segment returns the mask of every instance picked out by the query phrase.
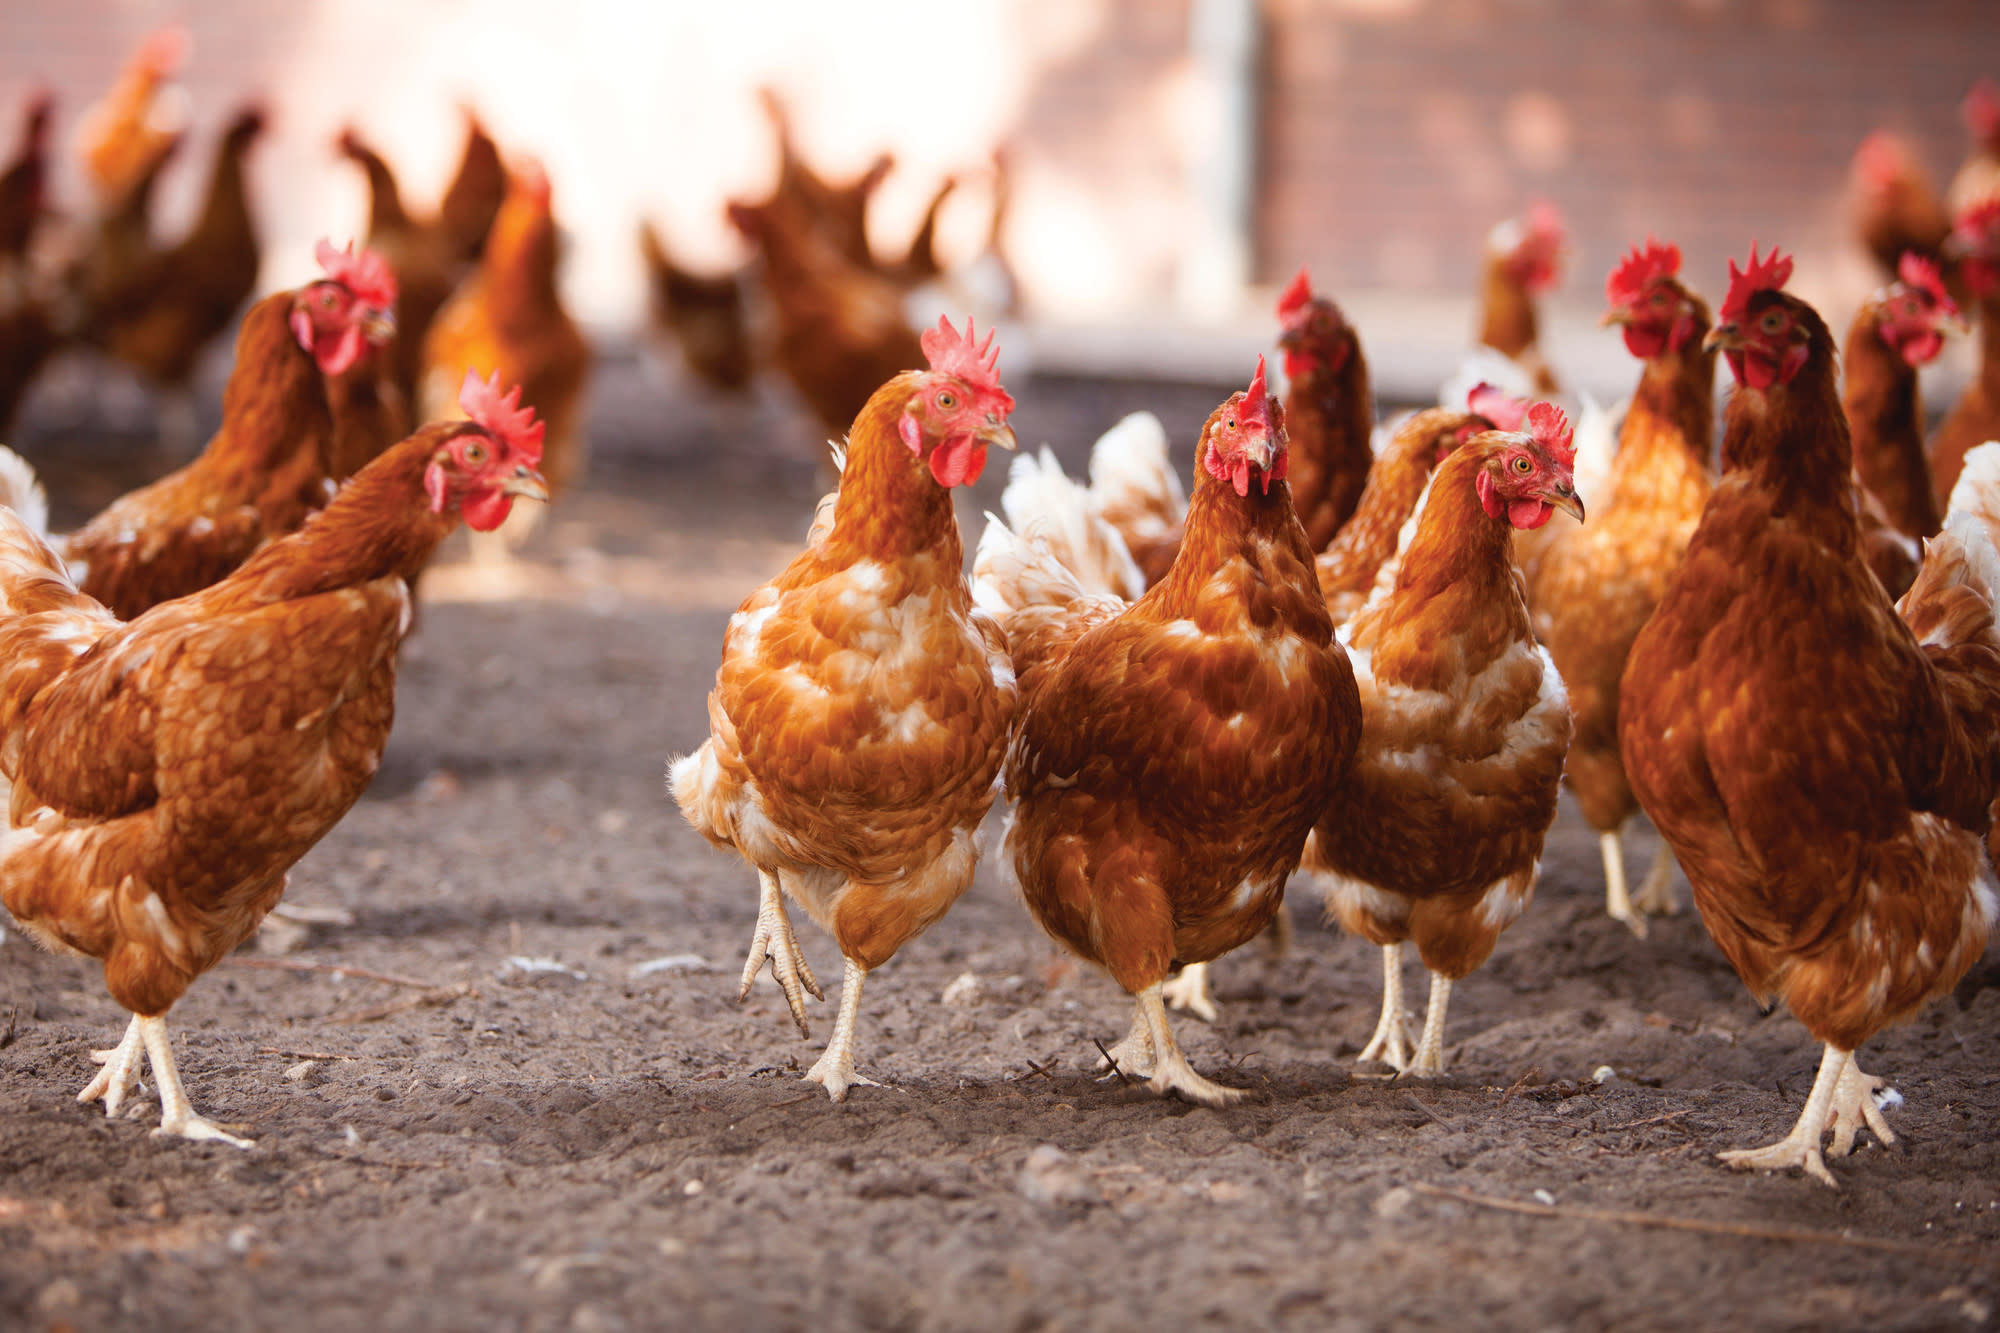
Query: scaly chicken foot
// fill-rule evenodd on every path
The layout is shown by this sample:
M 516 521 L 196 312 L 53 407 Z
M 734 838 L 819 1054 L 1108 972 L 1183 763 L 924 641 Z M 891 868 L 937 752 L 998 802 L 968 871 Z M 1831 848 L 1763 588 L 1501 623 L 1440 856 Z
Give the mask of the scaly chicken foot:
M 1132 1025 L 1127 1035 L 1108 1049 L 1105 1055 L 1108 1062 L 1095 1066 L 1100 1073 L 1099 1082 L 1123 1076 L 1150 1080 L 1155 1071 L 1156 1059 L 1150 1028 L 1143 1011 L 1135 1007 Z
M 139 1017 L 135 1015 L 118 1045 L 114 1049 L 91 1052 L 91 1058 L 103 1067 L 77 1096 L 79 1104 L 102 1099 L 107 1117 L 116 1118 L 125 1099 L 138 1085 L 143 1046 Z
M 1208 979 L 1208 963 L 1193 963 L 1183 967 L 1179 974 L 1163 983 L 1161 988 L 1164 1001 L 1175 1009 L 1188 1011 L 1207 1022 L 1216 1022 L 1218 1011 Z
M 1790 1133 L 1783 1140 L 1763 1148 L 1726 1151 L 1718 1154 L 1719 1159 L 1737 1169 L 1784 1170 L 1796 1166 L 1832 1188 L 1838 1186 L 1822 1159 L 1821 1144 L 1836 1100 L 1841 1097 L 1844 1082 L 1850 1096 L 1858 1090 L 1865 1100 L 1864 1082 L 1867 1076 L 1848 1084 L 1844 1078 L 1854 1056 L 1828 1044 L 1806 1105 Z M 1846 1109 L 1850 1118 L 1866 1115 L 1851 1105 Z
M 1430 985 L 1425 1022 L 1414 1059 L 1399 1072 L 1405 1076 L 1420 1078 L 1441 1077 L 1445 1069 L 1443 1033 L 1452 984 L 1450 979 L 1434 972 L 1430 976 Z
M 164 1016 L 135 1018 L 154 1076 L 162 1108 L 161 1122 L 154 1135 L 221 1142 L 244 1149 L 254 1147 L 254 1141 L 235 1134 L 195 1113 L 183 1089 L 172 1053 Z
M 1855 1056 L 1850 1054 L 1834 1096 L 1832 1116 L 1832 1142 L 1827 1151 L 1831 1156 L 1844 1157 L 1851 1151 L 1856 1133 L 1865 1124 L 1883 1146 L 1893 1146 L 1898 1140 L 1889 1128 L 1872 1095 L 1888 1081 L 1860 1070 Z
M 1621 834 L 1615 830 L 1600 834 L 1600 844 L 1606 881 L 1606 912 L 1612 919 L 1622 922 L 1639 938 L 1645 938 L 1648 930 L 1646 922 L 1635 906 L 1629 891 L 1623 859 Z
M 1652 864 L 1638 891 L 1631 896 L 1631 905 L 1637 912 L 1652 916 L 1670 916 L 1679 914 L 1681 907 L 1673 888 L 1673 872 L 1675 861 L 1670 848 L 1663 840 L 1659 846 Z
M 1223 1106 L 1243 1100 L 1246 1091 L 1213 1083 L 1195 1072 L 1176 1043 L 1169 1029 L 1161 983 L 1154 983 L 1135 996 L 1140 1019 L 1146 1024 L 1155 1056 L 1153 1075 L 1149 1082 L 1150 1089 L 1161 1096 L 1175 1091 L 1187 1100 L 1209 1106 Z
M 1381 1015 L 1374 1033 L 1357 1058 L 1361 1062 L 1380 1061 L 1401 1072 L 1409 1067 L 1411 1055 L 1407 1030 L 1408 1013 L 1404 1004 L 1400 944 L 1383 945 L 1384 973 L 1384 991 Z
M 866 970 L 850 959 L 844 959 L 844 971 L 840 1003 L 833 1037 L 820 1058 L 805 1075 L 806 1080 L 819 1083 L 827 1089 L 833 1101 L 843 1102 L 851 1086 L 886 1086 L 855 1072 L 853 1056 L 861 993 Z
M 738 1002 L 746 1000 L 759 971 L 768 957 L 773 976 L 783 991 L 801 1037 L 810 1037 L 804 999 L 806 992 L 823 1002 L 824 996 L 796 942 L 776 875 L 760 869 L 760 903 L 757 921 L 739 989 Z

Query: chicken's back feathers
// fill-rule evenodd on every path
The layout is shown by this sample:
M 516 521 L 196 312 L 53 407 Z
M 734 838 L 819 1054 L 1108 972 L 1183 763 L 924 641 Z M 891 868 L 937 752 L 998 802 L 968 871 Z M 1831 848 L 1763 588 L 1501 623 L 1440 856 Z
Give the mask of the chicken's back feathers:
M 1037 455 L 1022 453 L 1010 463 L 1008 484 L 1002 495 L 1002 508 L 1010 525 L 1025 539 L 1041 541 L 1084 588 L 1133 601 L 1145 591 L 1146 581 L 1117 530 L 1099 516 L 1094 495 L 1065 475 L 1053 452 L 1045 445 Z
M 1090 463 L 1092 505 L 1098 516 L 1119 532 L 1148 586 L 1162 578 L 1177 553 L 1188 506 L 1187 494 L 1171 462 L 1164 428 L 1154 414 L 1142 411 L 1129 414 L 1101 436 L 1093 448 Z
M 1367 484 L 1352 516 L 1316 560 L 1318 576 L 1336 626 L 1345 623 L 1367 601 L 1386 565 L 1390 565 L 1400 545 L 1415 528 L 1410 524 L 1438 460 L 1457 446 L 1463 436 L 1481 425 L 1483 420 L 1464 410 L 1440 407 L 1412 414 L 1399 424 L 1370 468 Z

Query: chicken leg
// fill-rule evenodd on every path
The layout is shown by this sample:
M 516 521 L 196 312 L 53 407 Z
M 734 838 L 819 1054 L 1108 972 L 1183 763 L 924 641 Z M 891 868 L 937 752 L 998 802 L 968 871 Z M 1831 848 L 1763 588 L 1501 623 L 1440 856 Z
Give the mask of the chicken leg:
M 1864 1122 L 1886 1146 L 1896 1141 L 1870 1095 L 1883 1081 L 1858 1070 L 1852 1052 L 1839 1050 L 1829 1043 L 1804 1109 L 1787 1138 L 1764 1148 L 1726 1151 L 1718 1154 L 1720 1160 L 1739 1169 L 1784 1170 L 1796 1165 L 1832 1188 L 1838 1186 L 1822 1159 L 1821 1142 L 1829 1127 L 1833 1130 L 1832 1155 L 1845 1156 L 1851 1149 L 1856 1131 Z
M 1217 1021 L 1218 1011 L 1208 979 L 1208 963 L 1194 963 L 1185 965 L 1178 975 L 1164 982 L 1161 988 L 1164 1001 L 1175 1009 L 1187 1011 L 1210 1023 Z
M 1652 916 L 1666 916 L 1679 914 L 1680 906 L 1673 889 L 1672 877 L 1675 861 L 1671 849 L 1663 840 L 1660 844 L 1653 862 L 1639 889 L 1631 898 L 1631 906 L 1641 913 Z
M 809 1037 L 810 1031 L 805 1012 L 804 995 L 809 992 L 815 999 L 823 1000 L 824 996 L 796 942 L 776 875 L 759 868 L 760 902 L 757 923 L 739 988 L 738 1002 L 747 998 L 759 970 L 768 957 L 774 978 L 782 988 L 801 1037 Z
M 1625 924 L 1637 937 L 1644 939 L 1647 934 L 1646 922 L 1636 909 L 1628 888 L 1623 859 L 1621 834 L 1615 830 L 1600 834 L 1600 844 L 1606 880 L 1606 910 L 1610 917 Z
M 1244 1091 L 1211 1082 L 1195 1072 L 1176 1043 L 1169 1028 L 1161 984 L 1154 983 L 1135 996 L 1139 1019 L 1146 1025 L 1154 1055 L 1154 1071 L 1148 1085 L 1157 1095 L 1178 1092 L 1187 1100 L 1209 1106 L 1222 1106 L 1238 1102 L 1246 1095 Z
M 1099 1066 L 1102 1076 L 1099 1081 L 1121 1076 L 1151 1078 L 1155 1071 L 1156 1059 L 1150 1029 L 1143 1011 L 1135 1007 L 1133 1022 L 1129 1033 L 1109 1049 L 1105 1056 L 1108 1063 Z
M 162 1108 L 161 1123 L 153 1134 L 199 1140 L 214 1140 L 245 1149 L 254 1147 L 254 1141 L 236 1136 L 194 1112 L 179 1078 L 163 1016 L 135 1018 L 156 1083 Z
M 142 1057 L 142 1038 L 139 1018 L 135 1014 L 118 1046 L 111 1050 L 91 1052 L 91 1058 L 102 1066 L 95 1076 L 77 1096 L 80 1104 L 102 1099 L 108 1117 L 115 1118 L 126 1098 L 139 1083 L 139 1068 Z
M 1452 984 L 1449 978 L 1432 971 L 1425 1021 L 1415 1057 L 1401 1072 L 1412 1077 L 1424 1078 L 1441 1076 L 1444 1071 L 1443 1038 L 1445 1020 Z
M 1410 1055 L 1406 1026 L 1408 1017 L 1403 998 L 1400 944 L 1383 945 L 1384 975 L 1384 991 L 1381 1015 L 1374 1033 L 1357 1058 L 1360 1062 L 1377 1061 L 1388 1064 L 1400 1072 L 1409 1067 Z
M 879 1087 L 884 1085 L 856 1073 L 853 1056 L 861 993 L 866 970 L 850 959 L 844 959 L 844 971 L 840 1003 L 833 1037 L 820 1058 L 805 1075 L 805 1079 L 822 1084 L 836 1103 L 844 1101 L 849 1087 L 855 1085 Z

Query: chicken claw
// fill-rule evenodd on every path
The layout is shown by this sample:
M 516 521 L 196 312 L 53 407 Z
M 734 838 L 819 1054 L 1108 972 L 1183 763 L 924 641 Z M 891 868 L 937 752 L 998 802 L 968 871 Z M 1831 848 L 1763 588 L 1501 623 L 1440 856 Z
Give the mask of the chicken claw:
M 139 1083 L 139 1064 L 142 1058 L 142 1040 L 139 1017 L 134 1016 L 118 1046 L 112 1050 L 91 1052 L 91 1058 L 102 1067 L 91 1081 L 76 1097 L 79 1103 L 102 1099 L 107 1116 L 115 1119 L 125 1099 Z
M 1184 966 L 1178 975 L 1162 984 L 1163 1000 L 1174 1009 L 1187 1011 L 1210 1023 L 1217 1021 L 1218 1011 L 1208 979 L 1208 963 L 1193 963 Z
M 843 1102 L 850 1086 L 886 1086 L 855 1072 L 853 1054 L 861 991 L 867 971 L 850 959 L 845 959 L 841 998 L 834 1034 L 822 1056 L 805 1075 L 806 1080 L 819 1083 L 827 1089 L 833 1101 Z
M 1161 985 L 1155 982 L 1136 997 L 1140 1018 L 1146 1024 L 1155 1056 L 1153 1074 L 1148 1084 L 1152 1091 L 1161 1096 L 1177 1091 L 1185 1100 L 1217 1108 L 1240 1101 L 1247 1095 L 1246 1090 L 1219 1085 L 1199 1075 L 1188 1062 L 1173 1038 L 1168 1023 Z
M 1404 1007 L 1400 944 L 1383 945 L 1384 969 L 1384 991 L 1381 1015 L 1374 1033 L 1357 1058 L 1358 1062 L 1378 1061 L 1389 1065 L 1400 1073 L 1410 1067 L 1412 1055 L 1407 1029 L 1408 1010 Z
M 1150 1079 L 1155 1071 L 1156 1058 L 1151 1034 L 1143 1011 L 1135 1011 L 1134 1020 L 1129 1033 L 1103 1053 L 1105 1062 L 1096 1066 L 1100 1082 L 1120 1077 Z
M 1637 891 L 1631 898 L 1631 906 L 1641 913 L 1651 916 L 1670 916 L 1679 914 L 1681 906 L 1674 891 L 1672 874 L 1675 863 L 1671 848 L 1662 841 L 1646 877 Z
M 1836 1157 L 1846 1156 L 1852 1149 L 1855 1135 L 1864 1123 L 1884 1147 L 1894 1145 L 1898 1138 L 1889 1128 L 1872 1094 L 1885 1085 L 1887 1080 L 1861 1071 L 1855 1057 L 1850 1054 L 1835 1093 L 1832 1114 L 1832 1142 L 1827 1152 Z
M 243 1149 L 254 1147 L 254 1141 L 234 1134 L 197 1114 L 193 1109 L 183 1089 L 172 1053 L 164 1017 L 135 1017 L 158 1088 L 162 1109 L 161 1124 L 153 1132 L 154 1136 L 218 1141 Z
M 1820 1147 L 1835 1101 L 1843 1101 L 1842 1114 L 1851 1121 L 1843 1140 L 1836 1121 L 1835 1155 L 1841 1155 L 1851 1147 L 1854 1124 L 1865 1117 L 1873 1129 L 1881 1118 L 1869 1101 L 1868 1113 L 1844 1102 L 1857 1095 L 1866 1103 L 1871 1086 L 1879 1082 L 1866 1075 L 1847 1078 L 1854 1056 L 1829 1044 L 1800 1118 L 1785 1139 L 1763 1148 L 1726 1151 L 1718 1154 L 1719 1159 L 1737 1169 L 1785 1170 L 1797 1166 L 1828 1186 L 1837 1188 L 1837 1183 L 1824 1163 Z M 1885 1124 L 1877 1132 L 1887 1131 Z
M 1615 831 L 1600 834 L 1600 844 L 1606 879 L 1606 912 L 1612 919 L 1622 922 L 1639 938 L 1644 939 L 1648 932 L 1646 921 L 1635 905 L 1628 888 L 1623 860 L 1621 835 Z
M 783 990 L 801 1037 L 809 1037 L 810 1031 L 805 1011 L 804 994 L 809 993 L 816 999 L 824 1000 L 824 996 L 796 942 L 775 874 L 760 869 L 760 904 L 757 922 L 738 993 L 739 1003 L 747 998 L 758 973 L 768 957 L 774 978 Z

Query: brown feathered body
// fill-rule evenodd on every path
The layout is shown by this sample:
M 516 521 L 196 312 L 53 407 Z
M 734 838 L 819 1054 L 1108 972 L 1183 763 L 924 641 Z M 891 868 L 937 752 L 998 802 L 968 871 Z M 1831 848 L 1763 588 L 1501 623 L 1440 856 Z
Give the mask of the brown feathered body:
M 713 388 L 726 393 L 740 393 L 748 386 L 755 366 L 743 273 L 737 272 L 710 275 L 693 272 L 675 261 L 658 230 L 649 222 L 642 222 L 640 232 L 641 251 L 648 275 L 649 312 L 653 327 L 676 345 L 690 373 Z
M 1370 466 L 1365 487 L 1353 513 L 1315 561 L 1320 584 L 1336 627 L 1343 625 L 1367 602 L 1380 576 L 1396 554 L 1399 543 L 1438 462 L 1474 432 L 1491 428 L 1491 422 L 1473 413 L 1444 408 L 1432 408 L 1412 414 L 1398 426 L 1381 455 Z
M 367 350 L 356 364 L 337 375 L 324 377 L 323 383 L 331 421 L 326 473 L 333 482 L 345 482 L 391 446 L 408 436 L 413 428 L 408 402 L 397 379 L 397 343 L 393 342 Z
M 1706 927 L 1754 994 L 1782 998 L 1815 1037 L 1844 1052 L 1953 985 L 1984 949 L 1993 910 L 1980 843 L 2000 773 L 2000 638 L 1994 635 L 1990 581 L 1971 570 L 1962 545 L 1940 537 L 1899 612 L 1861 561 L 1848 432 L 1835 384 L 1833 339 L 1816 314 L 1793 297 L 1767 290 L 1750 298 L 1741 328 L 1775 309 L 1801 333 L 1808 356 L 1793 379 L 1756 390 L 1738 387 L 1728 407 L 1724 473 L 1668 593 L 1634 645 L 1623 682 L 1623 759 L 1635 791 L 1686 871 Z
M 1858 148 L 1850 170 L 1851 209 L 1858 239 L 1884 274 L 1895 275 L 1904 252 L 1913 252 L 1937 263 L 1952 222 L 1941 195 L 1910 144 L 1889 132 L 1879 131 L 1868 136 Z
M 368 179 L 370 199 L 366 246 L 380 254 L 396 278 L 398 297 L 396 307 L 397 337 L 390 357 L 394 381 L 406 404 L 416 402 L 428 332 L 438 313 L 470 268 L 459 241 L 439 219 L 419 219 L 407 212 L 395 174 L 380 156 L 350 129 L 338 141 L 341 153 L 362 168 Z
M 19 147 L 4 171 L 0 171 L 0 266 L 25 261 L 31 240 L 47 208 L 47 142 L 53 111 L 53 98 L 45 92 L 31 99 L 26 109 Z
M 685 815 L 704 836 L 778 879 L 783 889 L 835 938 L 845 958 L 871 971 L 941 916 L 970 884 L 977 857 L 974 834 L 992 802 L 1015 711 L 1016 689 L 1001 629 L 972 606 L 950 494 L 899 438 L 897 421 L 918 377 L 902 374 L 882 387 L 853 426 L 832 520 L 778 577 L 747 598 L 730 621 L 709 709 L 711 738 L 673 768 L 672 789 Z
M 1301 867 L 1317 876 L 1329 910 L 1346 929 L 1382 946 L 1414 939 L 1427 969 L 1453 980 L 1478 967 L 1531 897 L 1544 838 L 1553 818 L 1571 722 L 1563 681 L 1532 633 L 1506 519 L 1485 512 L 1475 482 L 1506 436 L 1476 435 L 1438 465 L 1413 535 L 1399 558 L 1394 578 L 1341 631 L 1357 677 L 1363 722 L 1353 764 L 1319 812 Z
M 1535 635 L 1547 649 L 1566 686 L 1574 725 L 1565 774 L 1586 820 L 1600 833 L 1618 831 L 1639 809 L 1622 767 L 1619 748 L 1620 682 L 1632 644 L 1672 582 L 1713 488 L 1714 352 L 1701 349 L 1712 320 L 1704 302 L 1674 284 L 1688 312 L 1683 341 L 1648 358 L 1622 425 L 1607 494 L 1590 496 L 1590 522 L 1559 527 L 1538 549 L 1526 583 Z
M 1978 347 L 1976 372 L 1929 441 L 1928 454 L 1935 496 L 1940 507 L 1945 504 L 1971 450 L 1988 440 L 2000 439 L 2000 285 L 1977 296 L 1976 305 Z
M 151 251 L 94 294 L 84 315 L 84 337 L 161 386 L 180 388 L 190 382 L 199 357 L 209 342 L 226 330 L 254 289 L 261 260 L 261 248 L 248 197 L 245 169 L 248 150 L 263 128 L 262 113 L 254 108 L 238 113 L 219 144 L 204 207 L 190 232 L 173 247 Z
M 109 204 L 123 198 L 137 179 L 155 168 L 178 140 L 180 130 L 159 124 L 159 99 L 184 55 L 185 39 L 169 30 L 152 34 L 133 54 L 106 95 L 83 111 L 75 138 L 85 173 L 101 202 Z
M 523 406 L 533 408 L 546 426 L 542 470 L 554 498 L 580 477 L 586 464 L 585 395 L 591 364 L 591 348 L 563 305 L 557 285 L 558 240 L 547 180 L 536 170 L 516 174 L 490 233 L 478 269 L 439 313 L 425 339 L 421 415 L 430 420 L 454 414 L 456 398 L 468 369 L 485 376 L 497 371 L 504 382 L 520 386 Z
M 1510 253 L 1488 251 L 1483 263 L 1480 290 L 1478 343 L 1496 350 L 1518 364 L 1532 376 L 1536 393 L 1548 396 L 1559 392 L 1559 385 L 1540 347 L 1537 299 L 1517 269 Z
M 215 583 L 243 563 L 264 540 L 297 530 L 311 511 L 325 504 L 330 490 L 329 458 L 335 437 L 323 374 L 287 326 L 294 293 L 282 291 L 259 302 L 245 317 L 237 342 L 236 364 L 224 393 L 222 426 L 197 459 L 160 480 L 120 498 L 62 543 L 66 559 L 79 568 L 79 588 L 123 619 L 131 619 L 160 602 L 187 595 Z
M 1882 304 L 1879 298 L 1862 305 L 1850 327 L 1844 350 L 1843 408 L 1850 430 L 1855 478 L 1891 525 L 1908 538 L 1927 539 L 1939 531 L 1942 511 L 1933 486 L 1923 438 L 1925 419 L 1916 368 L 1881 337 Z
M 478 116 L 468 108 L 464 112 L 466 123 L 466 138 L 457 169 L 440 198 L 436 223 L 449 241 L 454 258 L 467 265 L 479 259 L 508 193 L 509 179 L 497 145 Z
M 407 579 L 457 519 L 432 511 L 423 484 L 423 468 L 452 426 L 433 427 L 384 458 L 302 531 L 268 546 L 221 583 L 124 624 L 70 584 L 52 553 L 8 511 L 0 514 L 0 728 L 5 776 L 11 784 L 10 830 L 0 842 L 0 900 L 29 933 L 45 944 L 101 959 L 113 999 L 137 1015 L 163 1015 L 196 977 L 243 941 L 284 892 L 286 872 L 353 804 L 375 774 L 393 717 L 396 647 L 409 622 Z
M 1301 337 L 1286 341 L 1286 363 L 1290 383 L 1285 402 L 1285 416 L 1291 440 L 1289 482 L 1310 549 L 1321 552 L 1353 513 L 1367 484 L 1373 458 L 1371 440 L 1375 415 L 1367 363 L 1356 332 L 1336 312 L 1322 333 L 1309 325 Z M 1314 298 L 1316 303 L 1332 306 L 1322 298 Z
M 1015 811 L 1005 847 L 1031 913 L 1052 936 L 1137 994 L 1161 982 L 1174 966 L 1210 960 L 1250 939 L 1273 918 L 1313 820 L 1327 805 L 1361 727 L 1353 673 L 1337 643 L 1287 485 L 1280 480 L 1242 496 L 1198 464 L 1184 540 L 1168 574 L 1130 606 L 1106 596 L 1028 608 L 1007 623 L 1024 705 L 1005 780 Z M 1198 455 L 1235 401 L 1209 418 Z

